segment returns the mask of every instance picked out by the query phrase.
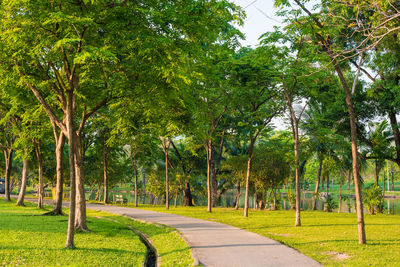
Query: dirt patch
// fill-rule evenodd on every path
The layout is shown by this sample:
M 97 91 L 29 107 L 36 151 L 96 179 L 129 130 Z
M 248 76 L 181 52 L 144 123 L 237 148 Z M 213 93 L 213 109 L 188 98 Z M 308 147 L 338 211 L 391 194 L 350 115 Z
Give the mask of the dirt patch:
M 330 251 L 328 252 L 324 252 L 323 254 L 332 256 L 334 259 L 339 260 L 345 260 L 350 258 L 351 256 L 345 253 L 342 253 Z

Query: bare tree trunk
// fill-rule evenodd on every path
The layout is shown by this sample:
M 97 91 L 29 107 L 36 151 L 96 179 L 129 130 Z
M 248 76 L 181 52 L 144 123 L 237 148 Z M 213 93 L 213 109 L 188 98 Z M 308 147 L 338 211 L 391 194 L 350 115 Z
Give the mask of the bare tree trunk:
M 35 140 L 37 141 L 34 141 L 35 148 L 38 164 L 38 183 L 37 187 L 38 197 L 38 208 L 43 209 L 44 196 L 43 182 L 43 158 L 41 150 L 41 141 L 39 140 Z
M 168 153 L 169 155 L 169 148 L 171 143 L 169 139 L 164 138 L 162 141 L 162 145 L 164 150 L 165 158 L 165 180 L 166 184 L 165 191 L 165 205 L 166 209 L 169 209 L 169 172 L 168 168 L 169 160 Z
M 338 213 L 342 212 L 341 211 L 342 194 L 342 185 L 343 184 L 339 183 L 339 202 Z
M 349 171 L 348 176 L 348 188 L 346 189 L 350 190 L 351 182 L 351 171 Z
M 321 155 L 319 158 L 319 163 L 317 175 L 317 179 L 314 194 L 313 201 L 312 210 L 316 210 L 316 205 L 318 194 L 319 187 L 321 174 L 323 162 L 323 159 Z
M 298 131 L 298 125 L 296 125 L 295 138 L 294 142 L 295 156 L 295 167 L 296 167 L 295 172 L 295 176 L 296 196 L 296 211 L 295 226 L 301 226 L 300 209 L 301 194 L 300 189 L 300 178 L 299 159 L 299 150 Z
M 178 207 L 177 206 L 177 201 L 178 193 L 176 192 L 174 200 L 174 208 Z
M 245 199 L 244 208 L 244 217 L 248 217 L 249 199 L 249 189 L 251 174 L 252 163 L 253 157 L 254 145 L 256 138 L 253 138 L 251 135 L 250 137 L 250 144 L 248 154 L 247 172 L 246 177 Z
M 77 230 L 86 232 L 90 230 L 87 228 L 86 214 L 86 201 L 84 183 L 84 157 L 82 143 L 82 135 L 75 135 L 76 141 L 75 158 L 76 180 L 76 206 L 75 229 Z
M 379 174 L 380 170 L 378 160 L 376 160 L 375 163 L 375 182 L 378 187 L 379 185 Z
M 18 207 L 19 206 L 24 206 L 24 198 L 26 190 L 27 178 L 28 165 L 29 161 L 27 157 L 27 155 L 25 155 L 25 157 L 23 161 L 23 167 L 22 172 L 21 185 L 19 194 L 17 202 Z
M 68 131 L 69 145 L 69 149 L 70 183 L 70 204 L 69 211 L 68 228 L 66 244 L 66 248 L 74 248 L 75 219 L 76 199 L 76 188 L 75 165 L 75 150 L 76 146 L 75 141 L 75 133 L 73 117 L 73 91 L 67 91 L 67 107 L 66 122 L 66 126 Z
M 276 191 L 276 187 L 272 190 L 273 194 L 273 204 L 271 210 L 275 211 L 276 209 L 277 211 L 277 200 Z
M 54 205 L 53 214 L 58 215 L 62 215 L 63 190 L 64 180 L 64 168 L 63 164 L 64 158 L 64 151 L 65 143 L 66 139 L 64 134 L 61 131 L 60 133 L 56 143 L 56 174 L 57 178 L 56 187 L 56 192 L 55 201 Z
M 394 173 L 392 170 L 391 175 L 391 190 L 394 191 L 395 191 L 394 182 Z
M 213 167 L 212 166 L 214 159 L 213 159 L 212 140 L 210 140 L 212 139 L 208 140 L 206 144 L 207 156 L 207 195 L 208 199 L 207 212 L 212 212 L 212 190 L 211 179 Z
M 237 190 L 235 204 L 235 210 L 238 210 L 239 209 L 240 193 L 241 188 L 240 184 L 240 180 L 237 184 Z
M 134 185 L 135 189 L 134 193 L 135 197 L 135 207 L 138 207 L 138 182 L 137 171 L 136 156 L 136 152 L 133 152 L 133 146 L 131 145 L 130 157 L 132 165 L 132 166 L 134 173 Z
M 361 186 L 358 169 L 359 167 L 358 159 L 357 136 L 357 126 L 352 95 L 349 87 L 340 67 L 333 54 L 329 49 L 328 53 L 331 59 L 339 78 L 341 82 L 346 95 L 346 103 L 348 110 L 350 121 L 351 138 L 352 148 L 352 164 L 354 184 L 355 188 L 356 200 L 356 206 L 358 226 L 358 236 L 359 244 L 365 244 L 366 242 L 364 215 L 362 197 Z
M 143 190 L 144 192 L 142 204 L 145 204 L 146 194 L 147 196 L 146 185 L 146 174 L 144 169 L 142 169 L 143 175 Z
M 108 189 L 108 179 L 107 174 L 108 170 L 108 150 L 106 142 L 106 136 L 104 133 L 103 140 L 103 171 L 104 189 L 104 202 L 105 204 L 109 203 L 108 194 L 109 194 Z
M 5 166 L 5 195 L 4 199 L 7 201 L 11 201 L 11 181 L 10 181 L 12 165 L 13 155 L 13 150 L 9 148 L 6 148 L 5 150 L 4 148 Z

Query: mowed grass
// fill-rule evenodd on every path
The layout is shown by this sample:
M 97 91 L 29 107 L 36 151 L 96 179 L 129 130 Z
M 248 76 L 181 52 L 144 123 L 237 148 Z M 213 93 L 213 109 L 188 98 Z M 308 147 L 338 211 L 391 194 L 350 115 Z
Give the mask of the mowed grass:
M 125 217 L 105 212 L 100 212 L 88 210 L 88 215 L 94 213 L 98 216 L 112 220 L 135 229 L 146 235 L 152 242 L 154 247 L 155 247 L 160 258 L 161 266 L 193 266 L 194 260 L 193 260 L 190 248 L 184 240 L 174 228 L 169 227 L 162 225 L 158 225 L 142 222 Z
M 358 239 L 356 214 L 340 213 L 328 213 L 317 211 L 305 211 L 301 213 L 302 227 L 294 227 L 295 213 L 291 211 L 250 211 L 248 219 L 243 217 L 243 210 L 236 210 L 229 208 L 215 208 L 211 214 L 206 212 L 206 207 L 171 207 L 168 211 L 162 206 L 153 206 L 147 205 L 140 208 L 171 213 L 229 224 L 279 241 L 295 249 L 327 266 L 400 266 L 400 215 L 365 215 L 367 241 L 367 245 L 358 245 Z
M 17 207 L 14 201 L 10 203 L 0 199 L 0 266 L 11 266 L 21 265 L 36 266 L 142 266 L 146 255 L 146 248 L 139 238 L 133 231 L 122 225 L 105 219 L 94 217 L 100 214 L 91 211 L 88 220 L 89 233 L 76 233 L 75 238 L 76 249 L 65 249 L 67 225 L 67 216 L 39 216 L 45 212 L 38 209 L 32 204 L 26 203 L 27 207 Z

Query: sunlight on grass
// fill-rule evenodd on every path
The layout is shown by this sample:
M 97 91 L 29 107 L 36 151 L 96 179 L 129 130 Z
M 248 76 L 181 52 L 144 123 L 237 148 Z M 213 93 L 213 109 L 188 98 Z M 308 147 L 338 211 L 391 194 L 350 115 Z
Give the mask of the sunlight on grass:
M 216 221 L 238 227 L 279 241 L 298 250 L 308 256 L 320 262 L 325 266 L 366 266 L 370 265 L 389 266 L 400 266 L 400 216 L 394 215 L 365 215 L 367 239 L 367 245 L 358 245 L 357 236 L 356 214 L 340 213 L 331 213 L 306 211 L 302 212 L 302 227 L 294 227 L 295 212 L 291 211 L 250 211 L 248 219 L 243 217 L 243 211 L 229 208 L 215 208 L 211 214 L 207 213 L 205 207 L 171 207 L 168 212 L 164 207 L 147 205 L 139 207 L 151 210 L 176 214 L 208 220 Z

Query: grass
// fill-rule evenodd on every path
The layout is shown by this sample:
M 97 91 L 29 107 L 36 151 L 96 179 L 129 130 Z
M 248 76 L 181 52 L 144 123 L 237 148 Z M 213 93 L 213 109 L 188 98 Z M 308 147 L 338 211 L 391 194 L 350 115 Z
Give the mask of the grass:
M 291 211 L 250 211 L 248 219 L 243 217 L 243 211 L 229 208 L 215 208 L 211 214 L 207 213 L 204 207 L 171 207 L 168 212 L 165 207 L 145 205 L 140 208 L 171 213 L 229 224 L 279 241 L 298 250 L 304 254 L 320 262 L 325 266 L 366 266 L 370 265 L 381 266 L 400 266 L 400 216 L 394 215 L 365 215 L 367 239 L 367 245 L 358 245 L 357 236 L 356 214 L 342 213 L 327 213 L 316 211 L 302 211 L 302 227 L 294 227 L 295 212 Z
M 33 204 L 27 203 L 27 207 L 17 207 L 14 202 L 6 202 L 0 199 L 0 265 L 13 266 L 19 265 L 40 266 L 111 266 L 120 265 L 141 266 L 146 256 L 146 248 L 137 235 L 127 228 L 115 223 L 102 219 L 94 217 L 93 213 L 88 217 L 89 225 L 91 232 L 87 233 L 77 233 L 75 237 L 75 243 L 76 249 L 65 249 L 67 222 L 67 216 L 40 216 L 44 211 L 36 208 Z
M 6 202 L 0 198 L 0 266 L 11 266 L 21 265 L 38 266 L 142 266 L 145 259 L 147 249 L 136 234 L 126 226 L 138 229 L 151 238 L 161 257 L 162 266 L 186 266 L 193 265 L 190 249 L 180 236 L 171 228 L 148 224 L 136 221 L 120 216 L 107 213 L 88 210 L 88 221 L 89 233 L 76 233 L 75 238 L 76 249 L 65 249 L 67 222 L 67 216 L 40 216 L 45 211 L 37 209 L 35 204 L 26 203 L 27 207 L 17 207 L 15 202 Z
M 186 243 L 176 230 L 170 227 L 160 225 L 156 225 L 142 222 L 121 216 L 103 212 L 95 212 L 99 216 L 116 221 L 124 225 L 134 228 L 149 237 L 161 258 L 161 266 L 193 266 L 193 260 L 189 246 Z M 88 210 L 88 215 L 95 211 Z

